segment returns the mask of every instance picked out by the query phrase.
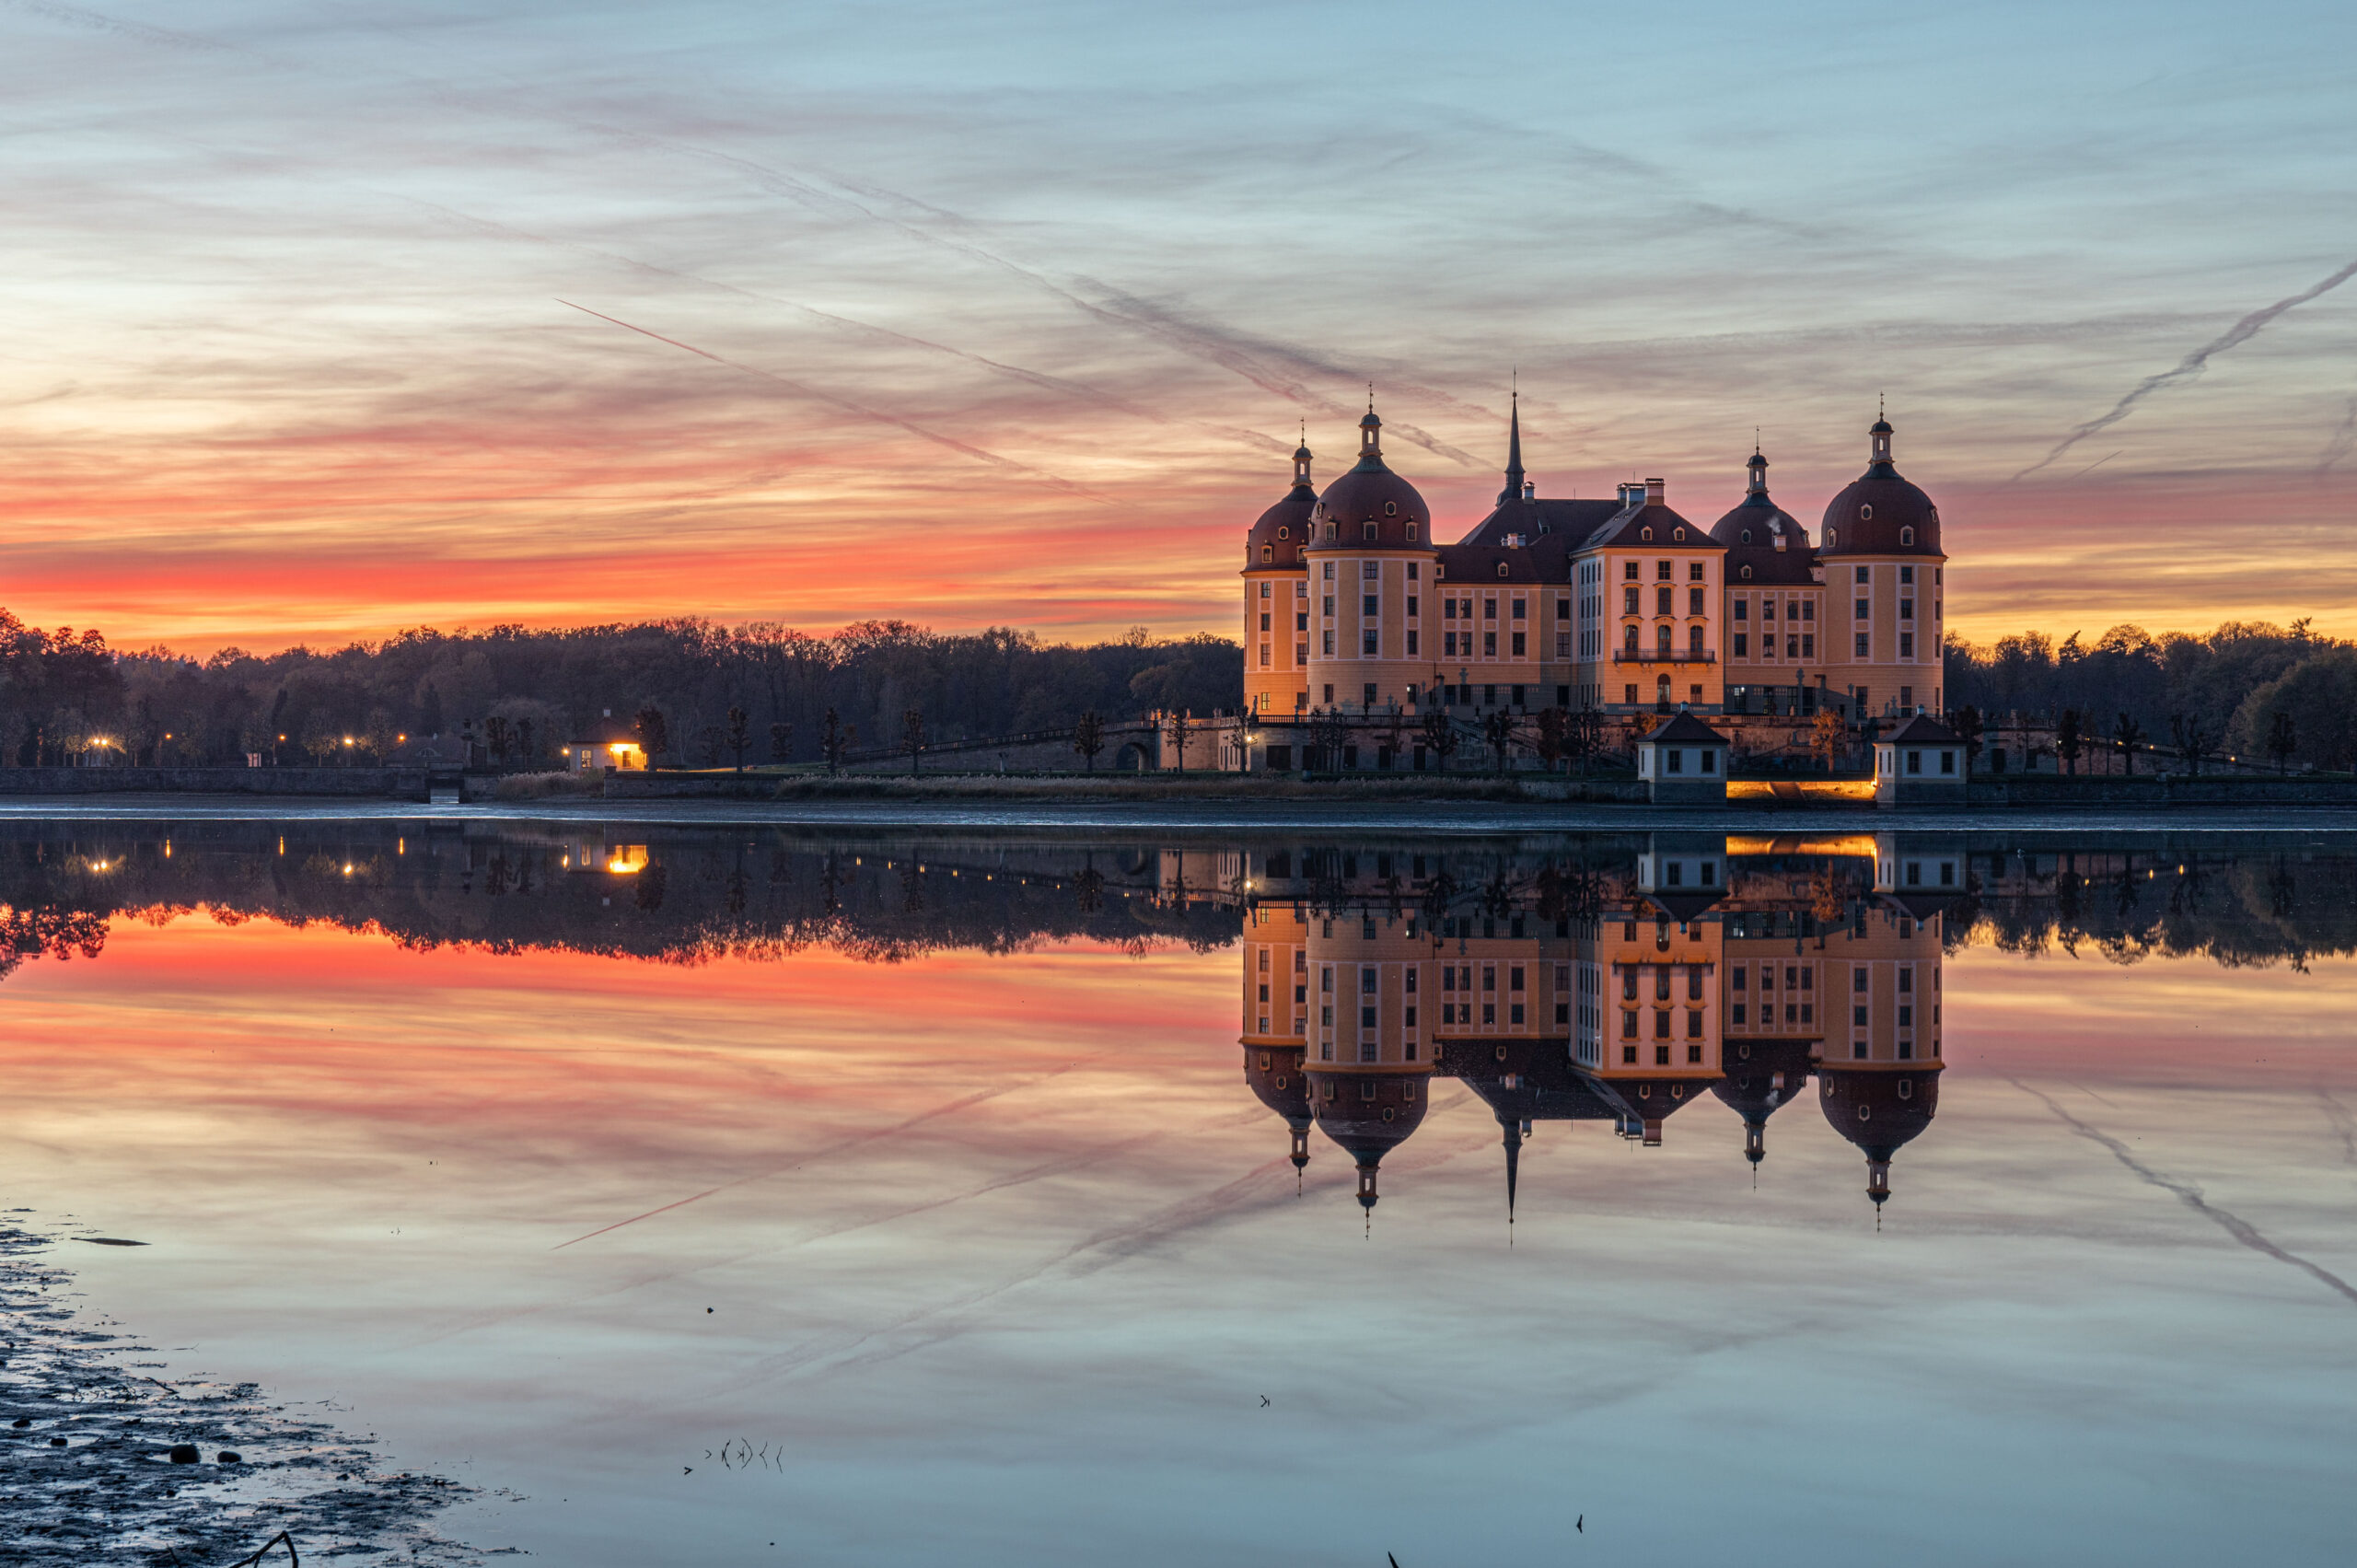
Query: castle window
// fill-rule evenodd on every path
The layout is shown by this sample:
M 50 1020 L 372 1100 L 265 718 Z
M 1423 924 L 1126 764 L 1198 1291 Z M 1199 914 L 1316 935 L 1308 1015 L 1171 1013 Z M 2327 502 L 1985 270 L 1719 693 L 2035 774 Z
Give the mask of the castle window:
M 1874 515 L 1871 504 L 1862 504 L 1860 510 L 1861 520 L 1871 520 Z
M 1497 563 L 1497 574 L 1500 578 L 1506 578 L 1509 574 L 1508 563 L 1502 561 Z
M 1740 535 L 1741 542 L 1747 544 L 1752 542 L 1753 537 L 1751 530 L 1744 529 Z
M 1912 546 L 1914 542 L 1914 529 L 1910 527 L 1901 528 L 1901 546 Z
M 1415 522 L 1411 521 L 1407 524 L 1406 532 L 1406 537 L 1409 542 L 1415 542 L 1418 539 L 1418 526 Z
M 1648 542 L 1654 538 L 1653 530 L 1649 526 L 1641 530 L 1641 539 Z
M 1289 537 L 1288 528 L 1281 526 L 1277 538 L 1282 540 Z
M 1631 581 L 1636 581 L 1640 576 L 1640 563 L 1632 559 L 1624 563 L 1624 579 Z
M 1364 525 L 1364 537 L 1365 541 L 1372 542 L 1377 540 L 1377 525 L 1370 520 Z
M 1362 579 L 1372 580 L 1378 579 L 1380 575 L 1380 563 L 1375 560 L 1362 563 Z
M 1683 541 L 1686 536 L 1684 528 L 1680 528 L 1674 530 L 1673 537 L 1677 541 Z
M 1740 567 L 1740 577 L 1747 582 L 1752 576 L 1752 568 L 1747 564 Z
M 1395 502 L 1387 501 L 1384 505 L 1384 516 L 1388 517 L 1397 516 L 1397 506 Z
M 1271 546 L 1264 545 L 1261 550 L 1261 561 L 1265 563 L 1273 562 L 1273 551 Z

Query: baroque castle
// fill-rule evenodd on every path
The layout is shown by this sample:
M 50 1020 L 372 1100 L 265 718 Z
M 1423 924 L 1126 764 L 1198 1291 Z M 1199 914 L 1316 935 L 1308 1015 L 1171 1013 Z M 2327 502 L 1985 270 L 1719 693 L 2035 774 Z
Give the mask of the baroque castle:
M 1347 749 L 1331 765 L 1404 768 L 1427 766 L 1426 749 L 1401 723 L 1424 724 L 1436 710 L 1476 731 L 1488 715 L 1559 710 L 1634 728 L 1654 714 L 1686 709 L 1726 728 L 1774 729 L 1829 710 L 1851 721 L 1941 709 L 1945 557 L 1937 506 L 1895 468 L 1892 425 L 1880 417 L 1871 428 L 1868 467 L 1825 507 L 1818 540 L 1769 496 L 1766 458 L 1754 452 L 1743 498 L 1708 528 L 1671 508 L 1661 478 L 1624 483 L 1614 500 L 1541 499 L 1524 470 L 1517 408 L 1512 416 L 1504 483 L 1492 510 L 1455 544 L 1440 543 L 1437 520 L 1416 488 L 1387 465 L 1371 401 L 1355 465 L 1318 493 L 1306 444 L 1295 452 L 1291 489 L 1248 530 L 1244 565 L 1245 724 L 1231 749 L 1234 765 L 1285 771 L 1330 735 Z

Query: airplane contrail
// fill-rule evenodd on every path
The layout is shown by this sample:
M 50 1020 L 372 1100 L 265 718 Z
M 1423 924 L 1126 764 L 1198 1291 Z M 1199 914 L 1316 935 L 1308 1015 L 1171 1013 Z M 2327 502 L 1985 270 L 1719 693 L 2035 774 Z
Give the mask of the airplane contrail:
M 560 297 L 556 302 L 617 326 L 737 371 L 776 382 L 805 396 L 865 418 L 896 426 L 922 439 L 940 445 L 981 462 L 1035 477 L 1069 493 L 1093 500 L 1113 503 L 1115 498 L 1096 493 L 1044 470 L 1006 458 L 939 433 L 898 415 L 854 401 L 780 375 L 739 362 Z
M 2353 261 L 2315 285 L 2247 315 L 2218 337 L 2189 353 L 2172 369 L 2146 377 L 2119 400 L 2109 412 L 2076 428 L 2038 461 L 2014 473 L 2010 483 L 2045 469 L 2079 442 L 2124 419 L 2136 404 L 2154 392 L 2178 382 L 2197 377 L 2213 356 L 2248 340 L 2282 313 L 2329 292 L 2357 274 L 2357 261 Z

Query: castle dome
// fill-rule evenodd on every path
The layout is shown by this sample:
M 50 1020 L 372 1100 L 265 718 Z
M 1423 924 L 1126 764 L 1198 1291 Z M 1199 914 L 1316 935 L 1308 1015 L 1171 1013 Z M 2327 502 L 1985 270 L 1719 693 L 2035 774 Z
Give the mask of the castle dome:
M 1293 482 L 1284 496 L 1266 509 L 1248 531 L 1245 569 L 1301 568 L 1304 564 L 1301 551 L 1309 539 L 1310 516 L 1318 502 L 1310 476 L 1311 452 L 1304 443 L 1293 454 Z
M 1292 1159 L 1297 1168 L 1308 1163 L 1305 1137 L 1313 1121 L 1308 1081 L 1303 1070 L 1306 1051 L 1303 1046 L 1245 1046 L 1245 1077 L 1256 1098 L 1265 1107 L 1282 1117 L 1294 1134 Z
M 1309 1074 L 1312 1114 L 1320 1132 L 1352 1156 L 1360 1172 L 1359 1202 L 1370 1210 L 1377 1200 L 1374 1174 L 1383 1156 L 1411 1135 L 1421 1124 L 1428 1100 L 1428 1076 L 1419 1074 L 1312 1070 Z
M 1892 456 L 1892 426 L 1880 418 L 1870 429 L 1870 465 L 1863 475 L 1833 498 L 1825 510 L 1821 534 L 1823 555 L 1887 555 L 1942 557 L 1937 508 L 1926 494 L 1897 472 Z
M 1388 469 L 1383 459 L 1379 438 L 1381 422 L 1372 408 L 1360 423 L 1362 444 L 1358 463 L 1329 484 L 1318 499 L 1311 518 L 1316 547 L 1429 548 L 1433 542 L 1430 510 L 1415 486 Z
M 1936 1113 L 1939 1067 L 1887 1063 L 1873 1066 L 1819 1065 L 1820 1108 L 1829 1125 L 1865 1154 L 1870 1172 L 1869 1196 L 1878 1206 L 1888 1197 L 1887 1168 L 1898 1149 L 1924 1132 Z

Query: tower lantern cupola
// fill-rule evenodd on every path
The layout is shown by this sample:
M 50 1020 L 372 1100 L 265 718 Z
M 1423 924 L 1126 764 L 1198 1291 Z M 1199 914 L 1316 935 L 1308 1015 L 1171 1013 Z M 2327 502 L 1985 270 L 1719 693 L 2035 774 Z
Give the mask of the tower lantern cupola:
M 1757 448 L 1747 463 L 1747 496 L 1763 498 L 1767 497 L 1766 471 L 1769 466 L 1768 461 Z
M 1311 468 L 1312 457 L 1310 449 L 1306 447 L 1305 438 L 1304 443 L 1297 447 L 1293 456 L 1293 488 L 1305 490 L 1312 488 Z
M 1895 473 L 1892 447 L 1893 428 L 1885 417 L 1878 415 L 1876 422 L 1870 428 L 1870 472 L 1880 476 Z
M 1381 422 L 1370 402 L 1369 410 L 1360 422 L 1362 439 L 1360 461 L 1381 461 L 1380 436 Z

